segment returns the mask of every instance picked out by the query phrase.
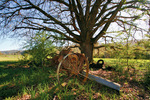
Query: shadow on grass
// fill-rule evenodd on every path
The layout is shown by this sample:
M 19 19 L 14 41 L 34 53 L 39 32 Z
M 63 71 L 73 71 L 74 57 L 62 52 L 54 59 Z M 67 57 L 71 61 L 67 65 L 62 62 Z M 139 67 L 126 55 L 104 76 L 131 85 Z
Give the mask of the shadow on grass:
M 1 69 L 2 67 L 7 68 L 5 67 L 9 64 L 14 64 L 18 62 L 16 61 L 0 61 L 0 65 Z
M 41 83 L 42 84 L 47 83 L 51 81 L 49 78 L 49 74 L 50 68 L 29 68 L 13 67 L 7 67 L 8 64 L 14 64 L 18 62 L 2 61 L 4 62 L 0 62 L 0 99 L 4 99 L 10 97 L 14 97 L 18 95 L 18 93 L 22 93 L 24 87 L 28 87 L 35 86 Z
M 30 67 L 31 68 L 13 67 L 7 67 L 7 64 L 14 64 L 18 62 L 13 62 L 7 61 L 9 62 L 0 62 L 0 100 L 6 98 L 18 96 L 18 94 L 19 92 L 20 96 L 21 99 L 24 94 L 24 92 L 27 92 L 27 95 L 31 95 L 31 99 L 36 100 L 49 100 L 56 99 L 56 100 L 60 98 L 63 100 L 69 100 L 78 99 L 80 100 L 93 98 L 97 96 L 99 96 L 95 99 L 99 99 L 98 100 L 111 98 L 114 99 L 118 99 L 121 97 L 119 92 L 113 89 L 107 87 L 103 85 L 97 83 L 93 81 L 89 80 L 84 84 L 82 84 L 82 82 L 78 80 L 77 82 L 75 81 L 68 82 L 67 86 L 64 87 L 60 89 L 59 90 L 56 78 L 56 69 L 52 68 L 45 67 L 41 68 L 41 67 L 36 68 Z M 123 78 L 121 81 L 124 83 L 125 81 L 130 82 L 131 86 L 135 86 L 134 85 L 138 87 L 137 89 L 138 89 L 142 88 L 141 84 L 136 81 L 132 81 Z M 61 79 L 63 80 L 62 76 Z M 46 86 L 43 85 L 48 85 Z
M 31 68 L 12 67 L 7 67 L 8 64 L 14 64 L 18 62 L 13 62 L 7 61 L 9 62 L 0 62 L 0 98 L 4 99 L 6 98 L 18 96 L 18 94 L 19 92 L 22 97 L 24 89 L 29 89 L 29 95 L 30 93 L 30 92 L 34 92 L 38 93 L 38 96 L 34 96 L 30 98 L 37 100 L 45 99 L 43 98 L 48 99 L 59 98 L 64 99 L 68 100 L 77 98 L 80 99 L 85 99 L 83 98 L 89 99 L 89 95 L 92 95 L 91 98 L 94 94 L 94 92 L 89 92 L 92 91 L 99 92 L 103 94 L 113 95 L 116 94 L 120 95 L 114 90 L 99 84 L 95 82 L 93 82 L 89 80 L 83 85 L 82 83 L 76 83 L 78 84 L 73 83 L 73 82 L 66 87 L 62 88 L 63 89 L 58 90 L 58 86 L 54 86 L 54 82 L 57 82 L 55 77 L 56 73 L 55 74 L 56 69 L 48 68 L 49 67 L 43 68 L 37 68 L 29 67 Z M 47 84 L 49 85 L 48 89 L 47 89 L 44 91 L 39 93 L 39 88 L 37 88 L 39 84 L 43 84 L 41 85 Z M 33 87 L 33 90 L 31 91 L 31 87 Z M 72 91 L 75 89 L 77 91 Z M 76 95 L 73 94 L 76 93 Z M 110 92 L 105 92 L 108 91 Z M 52 89 L 49 89 L 50 88 Z

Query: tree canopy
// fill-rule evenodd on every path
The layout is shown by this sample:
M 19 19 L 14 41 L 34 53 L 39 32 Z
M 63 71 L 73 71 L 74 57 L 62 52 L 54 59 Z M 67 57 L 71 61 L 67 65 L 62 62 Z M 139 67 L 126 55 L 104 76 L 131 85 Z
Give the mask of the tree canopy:
M 6 34 L 7 34 L 13 31 L 14 35 L 25 36 L 27 36 L 35 33 L 42 30 L 50 32 L 48 37 L 47 35 L 47 39 L 52 38 L 56 38 L 61 37 L 62 40 L 67 40 L 76 43 L 80 44 L 80 46 L 81 52 L 85 53 L 85 54 L 89 59 L 89 61 L 91 61 L 93 56 L 92 52 L 93 52 L 94 45 L 99 39 L 105 35 L 108 29 L 111 25 L 113 23 L 117 23 L 114 25 L 118 25 L 120 27 L 120 31 L 123 31 L 124 29 L 122 25 L 124 24 L 133 26 L 135 30 L 143 30 L 142 28 L 133 23 L 135 21 L 139 19 L 145 14 L 149 14 L 150 10 L 150 3 L 146 0 L 1 0 L 0 3 L 0 27 L 1 33 Z

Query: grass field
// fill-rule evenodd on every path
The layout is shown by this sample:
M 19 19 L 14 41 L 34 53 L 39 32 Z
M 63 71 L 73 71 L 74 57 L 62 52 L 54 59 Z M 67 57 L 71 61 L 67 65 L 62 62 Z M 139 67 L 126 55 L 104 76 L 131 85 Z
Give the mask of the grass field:
M 125 62 L 126 64 L 127 60 L 128 59 L 121 59 L 107 58 L 94 58 L 94 61 L 99 61 L 97 60 L 101 59 L 108 63 L 121 62 Z M 145 64 L 150 63 L 150 60 L 138 59 L 130 59 L 128 60 L 130 64 L 133 63 L 147 63 Z
M 145 69 L 146 67 L 150 67 L 150 60 L 138 59 L 128 59 L 128 65 L 136 68 L 137 69 Z M 95 63 L 96 62 L 101 59 L 104 60 L 105 63 L 110 65 L 111 66 L 117 66 L 115 65 L 123 66 L 123 67 L 127 66 L 127 59 L 120 59 L 106 58 L 94 58 Z
M 128 72 L 123 69 L 125 65 L 125 60 L 108 59 L 108 58 L 103 60 L 108 64 L 118 69 L 115 71 L 107 71 L 97 70 L 102 72 L 101 76 L 116 82 L 122 85 L 122 87 L 120 91 L 119 92 L 115 90 L 102 85 L 90 80 L 83 84 L 81 80 L 82 80 L 82 76 L 79 80 L 73 77 L 68 80 L 64 82 L 62 87 L 60 87 L 56 78 L 56 68 L 52 67 L 40 67 L 36 68 L 31 66 L 28 68 L 26 68 L 18 66 L 13 66 L 14 64 L 18 65 L 18 57 L 16 56 L 6 56 L 5 58 L 1 56 L 0 59 L 0 100 L 4 99 L 7 100 L 25 100 L 29 99 L 36 100 L 54 100 L 52 99 L 59 100 L 130 100 L 128 99 L 135 100 L 148 100 L 150 99 L 150 95 L 149 91 L 150 91 L 144 84 L 145 81 L 143 80 L 144 74 L 143 72 L 145 72 L 149 66 L 150 61 L 148 60 L 135 60 L 129 61 L 130 63 L 129 64 L 135 66 L 137 70 L 136 73 Z M 61 81 L 63 81 L 65 76 L 60 78 Z M 99 58 L 94 58 L 95 61 L 99 60 Z
M 0 55 L 0 61 L 19 61 L 17 60 L 21 59 L 22 56 L 20 55 Z

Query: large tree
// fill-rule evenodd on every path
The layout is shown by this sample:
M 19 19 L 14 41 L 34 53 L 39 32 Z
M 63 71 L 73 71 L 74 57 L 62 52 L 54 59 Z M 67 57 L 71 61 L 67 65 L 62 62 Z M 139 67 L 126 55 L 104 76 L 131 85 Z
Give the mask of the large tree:
M 149 13 L 149 8 L 148 1 L 144 0 L 1 0 L 0 3 L 0 23 L 1 33 L 9 33 L 13 31 L 14 34 L 17 35 L 25 36 L 29 34 L 35 34 L 33 33 L 40 30 L 49 31 L 49 37 L 46 38 L 54 37 L 52 38 L 57 38 L 61 35 L 61 39 L 71 41 L 80 44 L 80 48 L 82 53 L 85 53 L 86 57 L 88 57 L 90 62 L 91 61 L 93 57 L 93 53 L 94 43 L 96 43 L 99 39 L 105 35 L 109 27 L 115 22 L 118 23 L 114 25 L 119 25 L 121 29 L 122 24 L 132 25 L 137 29 L 142 29 L 136 25 L 135 26 L 132 22 L 138 19 L 143 15 L 147 13 Z M 132 14 L 128 14 L 125 12 L 133 10 Z

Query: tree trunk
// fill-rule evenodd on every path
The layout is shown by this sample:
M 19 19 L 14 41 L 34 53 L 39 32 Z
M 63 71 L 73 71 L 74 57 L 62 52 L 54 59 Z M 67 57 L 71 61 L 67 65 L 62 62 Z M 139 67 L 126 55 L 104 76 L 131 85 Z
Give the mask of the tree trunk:
M 82 42 L 80 45 L 81 51 L 81 53 L 84 53 L 87 58 L 88 56 L 88 61 L 91 62 L 93 61 L 93 43 L 88 42 L 84 41 L 86 42 Z

